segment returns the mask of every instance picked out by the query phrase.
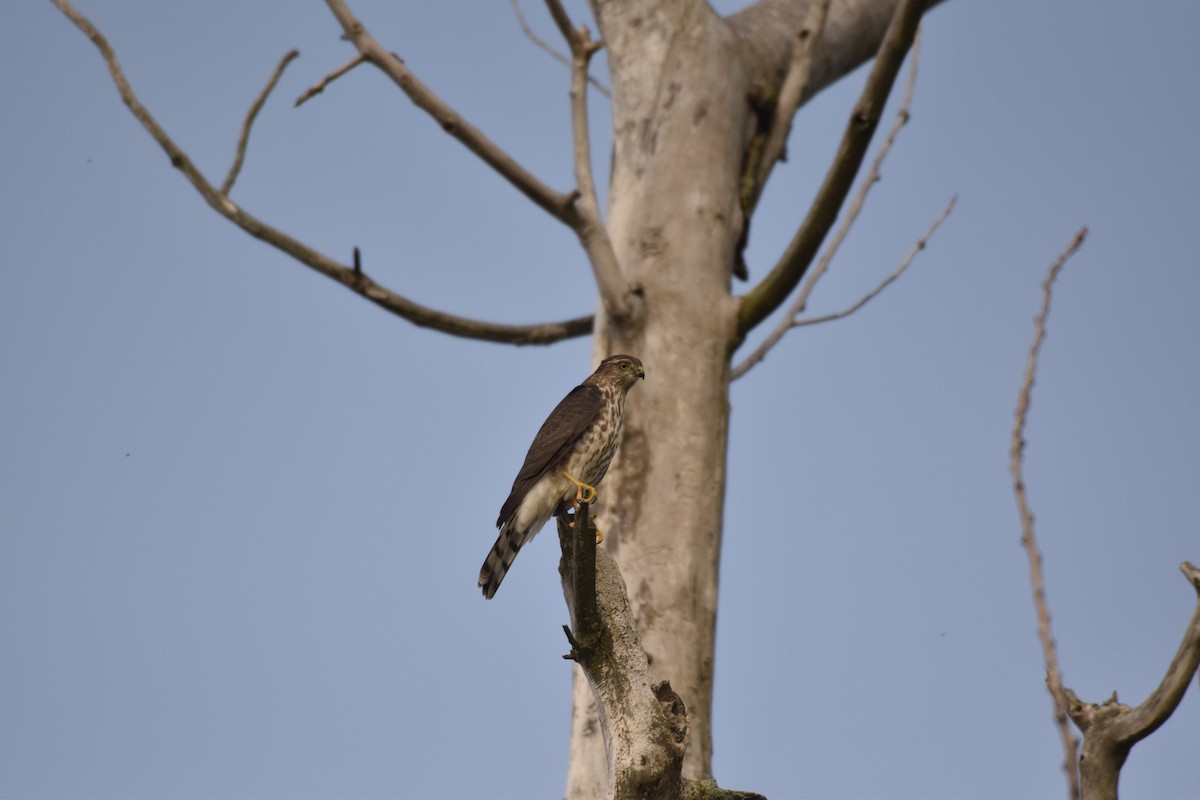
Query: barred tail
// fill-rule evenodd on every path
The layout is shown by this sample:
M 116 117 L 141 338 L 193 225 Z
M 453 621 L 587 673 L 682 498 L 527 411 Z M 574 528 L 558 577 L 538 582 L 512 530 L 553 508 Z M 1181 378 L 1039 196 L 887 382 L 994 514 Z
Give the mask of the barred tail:
M 515 530 L 510 523 L 504 526 L 481 568 L 478 583 L 485 597 L 489 600 L 493 597 L 524 543 L 529 539 L 529 532 Z

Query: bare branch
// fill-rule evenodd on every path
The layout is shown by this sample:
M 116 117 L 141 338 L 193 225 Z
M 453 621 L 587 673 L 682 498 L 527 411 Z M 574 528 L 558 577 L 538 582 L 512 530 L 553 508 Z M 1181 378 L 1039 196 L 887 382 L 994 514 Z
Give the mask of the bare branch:
M 582 546 L 590 546 L 595 562 L 593 597 L 598 607 L 597 636 L 589 647 L 574 647 L 573 653 L 592 690 L 607 747 L 611 797 L 677 797 L 686 738 L 677 741 L 655 695 L 649 690 L 653 682 L 646 654 L 641 645 L 625 585 L 617 564 L 604 548 L 596 546 L 593 539 Z M 559 569 L 573 629 L 578 632 L 584 627 L 583 608 L 577 607 L 575 541 L 585 531 L 574 532 L 565 516 L 557 519 L 562 555 Z
M 844 318 L 859 310 L 878 295 L 905 272 L 914 260 L 918 253 L 924 250 L 932 236 L 953 210 L 957 199 L 953 196 L 943 211 L 912 249 L 899 266 L 873 289 L 852 305 L 840 311 L 817 317 L 795 319 L 792 323 L 792 327 L 798 327 L 826 322 Z
M 513 9 L 523 33 L 538 47 L 565 66 L 570 67 L 571 63 L 570 59 L 555 49 L 536 34 L 528 24 L 520 5 L 520 0 L 511 0 Z M 608 87 L 594 77 L 589 75 L 587 79 L 589 84 L 607 98 L 611 98 L 611 93 Z
M 585 83 L 588 61 L 599 46 L 589 40 L 586 29 L 573 30 L 562 8 L 550 0 L 551 13 L 572 47 L 572 113 L 576 158 L 576 178 L 580 185 L 577 192 L 561 194 L 546 187 L 479 131 L 468 123 L 415 77 L 399 57 L 384 50 L 346 6 L 344 0 L 326 0 L 329 7 L 363 57 L 388 74 L 413 102 L 437 120 L 447 132 L 459 140 L 507 179 L 519 190 L 574 231 L 588 254 L 606 313 L 617 321 L 630 314 L 632 293 L 621 276 L 619 266 L 601 219 L 591 174 L 590 147 L 588 139 Z
M 619 566 L 605 548 L 597 545 L 588 504 L 578 503 L 573 518 L 565 514 L 556 517 L 561 552 L 559 573 L 571 623 L 563 626 L 572 650 L 564 657 L 576 662 L 592 690 L 607 749 L 609 797 L 677 797 L 692 800 L 765 800 L 756 793 L 722 789 L 711 781 L 693 781 L 682 778 L 683 755 L 688 745 L 688 718 L 684 702 L 667 681 L 654 682 Z
M 866 177 L 860 184 L 858 190 L 833 238 L 813 270 L 809 273 L 793 307 L 791 318 L 795 318 L 806 310 L 808 301 L 818 282 L 827 272 L 830 264 L 861 212 L 872 188 L 881 180 L 881 170 L 899 133 L 911 118 L 910 108 L 919 69 L 920 34 L 919 28 L 911 49 L 910 69 L 904 94 L 892 125 L 873 161 Z
M 860 214 L 871 189 L 881 178 L 881 168 L 900 131 L 911 118 L 910 108 L 919 68 L 920 34 L 918 29 L 911 49 L 910 68 L 905 90 L 897 115 L 856 194 L 832 239 L 809 275 L 786 315 L 763 341 L 731 373 L 731 381 L 739 378 L 763 359 L 791 328 L 842 317 L 854 312 L 879 293 L 903 273 L 919 249 L 923 249 L 924 245 L 953 208 L 956 198 L 952 198 L 947 207 L 896 272 L 854 306 L 842 313 L 801 321 L 798 316 L 803 313 L 816 284 L 827 271 L 830 264 Z
M 564 556 L 560 563 L 564 591 L 570 591 L 569 607 L 573 625 L 567 628 L 572 650 L 566 657 L 581 663 L 589 658 L 601 634 L 603 623 L 599 613 L 596 594 L 596 572 L 597 530 L 590 516 L 590 505 L 581 501 L 576 503 L 574 517 L 557 519 Z M 568 546 L 571 556 L 566 556 Z
M 341 66 L 329 73 L 298 97 L 293 106 L 298 107 L 311 98 L 323 92 L 330 83 L 364 62 L 366 58 L 360 53 Z
M 1067 248 L 1050 267 L 1043 285 L 1043 303 L 1035 321 L 1035 332 L 1016 409 L 1010 457 L 1016 498 L 1023 528 L 1022 543 L 1028 558 L 1039 635 L 1047 670 L 1046 684 L 1055 704 L 1057 725 L 1064 748 L 1064 765 L 1071 800 L 1083 796 L 1091 800 L 1116 800 L 1120 771 L 1134 745 L 1157 730 L 1175 711 L 1200 664 L 1200 569 L 1185 561 L 1180 568 L 1198 594 L 1198 601 L 1180 645 L 1161 683 L 1139 707 L 1132 708 L 1118 701 L 1116 694 L 1101 704 L 1085 703 L 1063 685 L 1045 592 L 1042 557 L 1035 538 L 1034 519 L 1028 503 L 1023 474 L 1024 431 L 1041 347 L 1044 341 L 1054 282 L 1070 257 L 1083 245 L 1088 229 L 1082 228 Z M 1083 732 L 1083 748 L 1071 730 L 1068 718 Z
M 1179 647 L 1163 679 L 1147 699 L 1127 716 L 1120 732 L 1122 741 L 1131 745 L 1147 737 L 1161 726 L 1172 714 L 1184 695 L 1192 678 L 1200 665 L 1200 569 L 1186 561 L 1180 565 L 1180 569 L 1198 593 L 1198 603 Z
M 220 190 L 222 195 L 228 195 L 234 184 L 242 167 L 252 125 L 257 115 L 265 103 L 269 95 L 278 82 L 288 64 L 299 55 L 299 50 L 292 49 L 282 58 L 269 80 L 251 106 L 243 123 L 236 150 L 235 159 L 225 180 Z
M 854 108 L 835 157 L 806 217 L 778 262 L 760 284 L 741 298 L 738 325 L 738 336 L 744 336 L 778 308 L 801 280 L 834 222 L 856 176 L 878 123 L 898 70 L 916 34 L 919 21 L 926 6 L 926 0 L 902 0 L 896 9 L 861 95 Z
M 577 38 L 578 34 L 560 0 L 544 0 L 548 11 L 563 37 L 569 44 L 573 44 Z
M 770 128 L 761 151 L 750 194 L 746 199 L 747 214 L 751 214 L 775 165 L 784 158 L 787 141 L 791 131 L 794 117 L 801 104 L 810 95 L 808 90 L 815 52 L 819 46 L 832 0 L 817 0 L 808 7 L 803 24 L 797 32 L 790 63 L 779 91 Z
M 590 59 L 601 45 L 592 42 L 586 25 L 575 30 L 558 0 L 546 0 L 552 15 L 569 44 L 572 53 L 571 108 L 574 167 L 578 193 L 577 224 L 572 226 L 589 258 L 603 305 L 608 315 L 615 320 L 626 319 L 631 312 L 632 293 L 622 274 L 616 254 L 602 218 L 592 171 L 586 81 Z
M 1067 722 L 1073 700 L 1064 689 L 1053 636 L 1042 568 L 1042 557 L 1035 538 L 1034 521 L 1027 499 L 1023 471 L 1024 431 L 1041 348 L 1044 341 L 1054 282 L 1070 257 L 1082 246 L 1087 234 L 1087 227 L 1079 230 L 1070 244 L 1050 267 L 1043 285 L 1043 299 L 1041 308 L 1035 320 L 1035 332 L 1028 356 L 1026 369 L 1017 404 L 1010 453 L 1010 468 L 1023 531 L 1021 541 L 1028 557 L 1033 597 L 1038 620 L 1038 631 L 1047 671 L 1047 686 L 1055 704 L 1055 717 L 1064 751 L 1063 769 L 1068 779 L 1069 799 L 1079 798 L 1079 777 L 1076 767 L 1076 754 L 1079 742 Z
M 1181 643 L 1161 683 L 1139 707 L 1133 709 L 1118 701 L 1115 693 L 1101 704 L 1084 703 L 1068 689 L 1063 690 L 1069 702 L 1068 713 L 1084 735 L 1079 762 L 1080 791 L 1087 800 L 1117 800 L 1120 771 L 1134 745 L 1151 734 L 1167 720 L 1177 707 L 1200 663 L 1200 597 L 1186 629 Z M 1180 569 L 1200 595 L 1200 570 L 1185 560 Z
M 796 307 L 804 304 L 796 303 L 788 314 L 758 347 L 731 371 L 730 380 L 737 380 L 765 358 L 766 354 L 779 342 L 787 331 L 793 328 L 828 322 L 846 317 L 856 312 L 881 293 L 904 273 L 913 262 L 918 254 L 924 250 L 933 235 L 953 210 L 957 197 L 952 197 L 946 207 L 913 247 L 898 267 L 869 292 L 852 305 L 839 311 L 817 317 L 805 318 L 796 318 Z
M 383 71 L 416 105 L 427 113 L 449 134 L 458 140 L 539 207 L 574 229 L 578 225 L 573 193 L 558 193 L 531 174 L 508 154 L 467 121 L 418 79 L 399 57 L 383 48 L 348 8 L 343 0 L 327 0 L 327 4 L 342 27 L 347 38 L 365 59 Z
M 355 268 L 347 267 L 263 222 L 240 208 L 208 181 L 183 151 L 174 142 L 137 98 L 127 80 L 109 43 L 88 19 L 78 12 L 68 0 L 52 0 L 55 4 L 98 48 L 122 99 L 135 117 L 166 152 L 173 166 L 178 168 L 212 208 L 247 232 L 391 312 L 417 325 L 464 337 L 516 344 L 546 344 L 591 333 L 592 317 L 582 317 L 562 322 L 523 326 L 518 326 L 484 322 L 441 312 L 416 303 L 381 286 Z

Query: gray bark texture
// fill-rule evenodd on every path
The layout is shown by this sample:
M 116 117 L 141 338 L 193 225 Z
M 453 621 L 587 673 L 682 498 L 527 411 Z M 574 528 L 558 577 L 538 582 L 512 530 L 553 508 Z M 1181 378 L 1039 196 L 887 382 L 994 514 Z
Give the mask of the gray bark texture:
M 624 277 L 638 296 L 633 315 L 619 323 L 598 312 L 594 355 L 633 352 L 647 365 L 647 381 L 628 399 L 622 448 L 607 477 L 598 513 L 608 551 L 619 563 L 653 680 L 668 681 L 685 705 L 689 735 L 681 772 L 688 781 L 710 781 L 713 746 L 711 726 L 715 630 L 726 467 L 730 357 L 742 337 L 738 329 L 740 299 L 733 295 L 731 276 L 745 222 L 740 190 L 747 149 L 762 121 L 753 99 L 773 96 L 782 80 L 809 3 L 764 0 L 734 16 L 721 19 L 703 0 L 593 0 L 592 8 L 605 44 L 611 73 L 614 137 L 607 229 Z M 834 0 L 814 64 L 809 94 L 842 77 L 876 52 L 898 3 L 894 0 Z M 580 799 L 613 796 L 612 769 L 591 685 L 577 666 L 567 796 Z

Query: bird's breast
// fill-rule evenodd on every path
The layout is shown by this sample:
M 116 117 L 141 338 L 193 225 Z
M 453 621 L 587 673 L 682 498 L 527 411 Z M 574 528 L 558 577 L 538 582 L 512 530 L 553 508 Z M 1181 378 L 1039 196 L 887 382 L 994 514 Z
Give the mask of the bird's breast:
M 607 405 L 576 443 L 567 459 L 567 471 L 574 475 L 583 482 L 593 486 L 600 481 L 606 472 L 619 444 L 623 411 L 621 402 Z

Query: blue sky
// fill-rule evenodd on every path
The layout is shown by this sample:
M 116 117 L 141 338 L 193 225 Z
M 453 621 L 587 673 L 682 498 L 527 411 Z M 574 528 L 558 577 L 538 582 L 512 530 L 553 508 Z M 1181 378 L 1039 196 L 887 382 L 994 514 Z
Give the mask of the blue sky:
M 494 535 L 493 520 L 533 432 L 561 396 L 588 372 L 589 342 L 523 349 L 451 339 L 396 319 L 244 234 L 209 210 L 122 106 L 95 48 L 48 3 L 6 3 L 0 34 L 0 242 L 0 642 L 0 797 L 558 798 L 564 786 L 570 681 L 553 535 L 526 547 L 496 600 L 483 602 L 473 582 Z M 913 113 L 849 242 L 809 304 L 814 315 L 850 305 L 892 270 L 953 194 L 959 205 L 911 271 L 853 318 L 795 331 L 734 388 L 714 703 L 716 779 L 772 797 L 1057 798 L 1065 793 L 1007 464 L 1012 414 L 1045 268 L 1085 223 L 1092 235 L 1060 281 L 1030 420 L 1026 469 L 1066 682 L 1086 700 L 1140 702 L 1162 677 L 1196 601 L 1176 565 L 1200 559 L 1200 324 L 1197 4 L 1181 0 L 1149 3 L 950 0 L 928 17 Z M 291 100 L 353 53 L 323 3 L 79 2 L 109 38 L 142 101 L 214 183 L 226 174 L 244 111 L 284 52 L 301 50 L 256 124 L 234 201 L 343 262 L 358 245 L 370 275 L 411 298 L 452 312 L 519 324 L 589 313 L 595 294 L 577 241 L 426 119 L 375 70 L 359 68 L 298 110 Z M 507 3 L 352 3 L 362 21 L 442 96 L 551 186 L 572 188 L 566 71 L 524 38 Z M 804 212 L 864 76 L 861 70 L 822 95 L 797 119 L 789 154 L 763 196 L 747 257 L 753 277 L 764 275 Z M 1200 703 L 1194 686 L 1172 720 L 1132 752 L 1122 777 L 1126 796 L 1179 799 L 1200 793 Z M 607 116 L 593 94 L 595 164 L 607 165 Z M 528 19 L 551 42 L 557 37 L 540 4 L 525 3 Z

